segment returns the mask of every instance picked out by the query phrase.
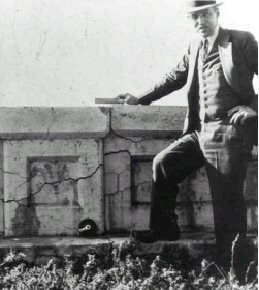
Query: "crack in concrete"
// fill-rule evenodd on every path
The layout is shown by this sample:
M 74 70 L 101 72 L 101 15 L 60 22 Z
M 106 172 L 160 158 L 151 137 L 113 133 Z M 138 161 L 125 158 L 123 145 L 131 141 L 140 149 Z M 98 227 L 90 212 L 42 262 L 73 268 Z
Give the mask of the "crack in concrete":
M 50 129 L 52 126 L 56 117 L 56 116 L 55 112 L 56 114 L 54 107 L 51 107 L 51 110 L 52 118 L 48 127 L 47 126 L 46 138 L 46 140 L 49 133 Z
M 132 143 L 136 144 L 147 141 L 152 141 L 155 139 L 153 138 L 146 138 L 138 140 L 134 140 L 130 138 L 122 136 L 117 133 L 113 131 L 112 134 L 113 134 L 121 139 L 132 142 Z M 112 151 L 111 150 L 109 151 L 104 153 L 104 156 L 107 156 L 111 154 L 127 153 L 130 157 L 135 155 L 131 152 L 133 151 L 129 149 L 118 149 L 120 150 Z M 170 141 L 172 140 L 171 136 L 169 139 L 169 137 L 167 138 L 159 138 L 160 141 Z M 124 146 L 124 148 L 130 148 L 131 145 L 129 143 L 128 146 Z M 175 140 L 174 138 L 173 141 Z
M 116 188 L 118 188 L 118 191 L 116 192 L 121 191 L 121 192 L 127 190 L 131 188 L 131 186 L 127 186 L 123 188 L 120 187 L 121 177 L 125 172 L 129 172 L 131 170 L 127 168 L 126 169 L 120 172 L 115 172 L 111 171 L 109 172 L 105 172 L 105 176 L 107 174 L 115 174 L 116 176 Z M 106 191 L 104 188 L 105 194 L 109 195 L 113 195 L 115 193 L 113 192 L 106 193 Z
M 49 126 L 47 128 L 46 132 L 45 139 L 48 139 L 48 135 L 50 134 L 50 130 L 55 120 L 56 115 L 55 114 L 55 110 L 53 107 L 51 108 L 52 116 Z M 4 174 L 17 175 L 23 179 L 27 180 L 28 183 L 28 178 L 25 176 L 23 176 L 18 172 L 5 171 L 2 167 L 0 167 L 0 171 Z M 47 149 L 42 152 L 40 156 L 42 157 L 50 148 L 51 144 L 49 141 L 49 145 Z M 11 143 L 15 140 L 9 139 L 3 138 L 5 139 L 0 138 L 0 140 L 6 141 Z M 20 187 L 20 185 L 17 186 Z
M 20 200 L 15 199 L 3 200 L 5 199 L 0 199 L 0 201 L 2 201 L 5 203 L 9 203 L 14 202 L 22 206 L 26 206 L 26 207 L 31 205 L 33 204 L 23 204 L 22 201 L 28 201 L 30 198 L 31 197 L 36 195 L 41 192 L 42 189 L 47 185 L 52 185 L 59 184 L 63 182 L 70 181 L 78 182 L 80 180 L 84 180 L 89 179 L 95 175 L 99 169 L 103 167 L 103 164 L 99 164 L 95 170 L 89 175 L 81 177 L 76 178 L 68 177 L 70 178 L 65 178 L 55 181 L 50 182 L 46 182 L 42 183 L 40 187 L 36 191 L 32 192 L 27 196 L 19 199 Z M 26 181 L 29 182 L 30 180 Z M 21 186 L 20 184 L 19 186 Z
M 125 170 L 118 172 L 110 171 L 106 171 L 105 174 L 114 174 L 119 175 L 119 176 L 128 171 L 130 171 L 130 169 L 126 168 Z
M 51 112 L 52 116 L 49 126 L 47 128 L 46 132 L 45 137 L 44 139 L 48 140 L 48 135 L 50 134 L 50 130 L 54 122 L 56 117 L 55 113 L 55 109 L 52 107 L 51 108 Z M 42 152 L 40 156 L 43 157 L 43 156 L 50 148 L 51 144 L 51 140 L 49 140 L 48 148 Z
M 137 137 L 135 138 L 139 138 L 139 140 L 135 140 L 125 136 L 123 136 L 119 134 L 112 129 L 110 129 L 111 131 L 109 132 L 120 138 L 131 142 L 135 144 L 140 143 L 144 141 L 150 141 L 155 139 L 153 138 L 143 138 Z M 169 138 L 163 138 L 165 139 L 161 139 L 164 140 L 169 140 Z
M 27 180 L 21 183 L 14 188 L 14 194 L 16 194 L 17 190 L 25 184 L 30 182 L 30 179 L 27 178 Z
M 5 171 L 2 167 L 0 167 L 0 171 L 4 174 L 17 175 L 23 179 L 26 179 L 27 181 L 27 177 L 23 176 L 18 172 Z

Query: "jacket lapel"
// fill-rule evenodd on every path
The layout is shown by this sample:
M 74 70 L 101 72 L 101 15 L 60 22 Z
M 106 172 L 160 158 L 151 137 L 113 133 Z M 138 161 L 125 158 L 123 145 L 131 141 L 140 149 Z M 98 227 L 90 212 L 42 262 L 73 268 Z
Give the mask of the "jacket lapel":
M 195 112 L 197 113 L 198 95 L 197 88 L 198 90 L 198 82 L 197 65 L 199 42 L 195 41 L 191 43 L 190 50 L 189 63 L 189 67 L 187 85 L 187 94 L 188 104 L 187 113 L 184 124 L 183 135 L 193 130 L 194 125 L 197 120 Z
M 190 91 L 191 87 L 192 87 L 193 81 L 195 78 L 195 74 L 197 71 L 197 63 L 198 55 L 199 45 L 199 41 L 197 40 L 193 42 L 191 46 L 191 50 L 189 62 L 188 83 L 187 81 L 188 87 L 189 89 L 186 91 Z
M 240 92 L 240 86 L 238 82 L 238 79 L 237 72 L 234 66 L 233 62 L 232 47 L 232 43 L 230 40 L 230 36 L 229 31 L 224 29 L 220 27 L 218 38 L 218 42 L 220 58 L 223 71 L 225 77 L 230 86 L 237 92 Z

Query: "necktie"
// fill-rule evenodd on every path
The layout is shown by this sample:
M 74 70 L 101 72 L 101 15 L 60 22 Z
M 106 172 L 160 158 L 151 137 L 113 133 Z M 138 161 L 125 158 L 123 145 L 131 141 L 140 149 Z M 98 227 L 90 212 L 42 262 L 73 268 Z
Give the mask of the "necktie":
M 203 62 L 207 59 L 208 55 L 208 40 L 206 39 L 204 39 L 202 43 L 201 53 L 201 57 Z

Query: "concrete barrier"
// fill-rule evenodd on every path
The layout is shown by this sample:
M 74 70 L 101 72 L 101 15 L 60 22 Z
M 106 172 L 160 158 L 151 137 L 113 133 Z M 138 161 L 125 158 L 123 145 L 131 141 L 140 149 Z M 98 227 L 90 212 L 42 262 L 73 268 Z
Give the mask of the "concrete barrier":
M 186 111 L 186 107 L 126 106 L 109 106 L 78 108 L 0 108 L 0 235 L 5 236 L 74 236 L 78 234 L 78 223 L 84 219 L 91 218 L 96 222 L 99 234 L 107 232 L 123 232 L 133 230 L 148 230 L 151 180 L 152 173 L 151 168 L 153 157 L 172 142 L 178 138 L 181 132 Z M 214 230 L 212 204 L 205 168 L 201 168 L 183 182 L 177 206 L 180 224 L 186 232 L 201 231 L 210 233 Z M 247 204 L 248 227 L 250 232 L 257 231 L 257 153 L 255 152 L 249 165 L 245 187 L 245 197 Z

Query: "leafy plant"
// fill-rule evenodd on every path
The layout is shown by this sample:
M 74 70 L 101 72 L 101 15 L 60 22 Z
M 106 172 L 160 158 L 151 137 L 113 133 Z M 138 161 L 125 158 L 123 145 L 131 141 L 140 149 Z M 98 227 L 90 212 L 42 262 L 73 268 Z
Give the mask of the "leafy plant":
M 14 252 L 10 252 L 0 264 L 0 289 L 23 290 L 41 290 L 46 289 L 59 290 L 111 290 L 115 289 L 122 290 L 196 290 L 215 289 L 230 290 L 234 289 L 241 290 L 256 290 L 258 285 L 256 262 L 251 262 L 246 271 L 246 284 L 241 286 L 235 276 L 230 273 L 226 273 L 214 262 L 210 263 L 204 259 L 199 266 L 193 269 L 185 270 L 181 269 L 182 264 L 181 258 L 189 262 L 185 255 L 176 252 L 175 257 L 176 263 L 173 263 L 174 257 L 172 253 L 166 259 L 161 256 L 157 256 L 150 260 L 138 257 L 134 257 L 131 252 L 135 245 L 127 242 L 117 249 L 112 249 L 110 260 L 105 259 L 103 260 L 91 252 L 83 256 L 84 261 L 68 256 L 64 257 L 62 263 L 55 259 L 51 259 L 46 265 L 38 266 L 24 263 L 24 254 Z M 232 252 L 236 248 L 233 245 Z

